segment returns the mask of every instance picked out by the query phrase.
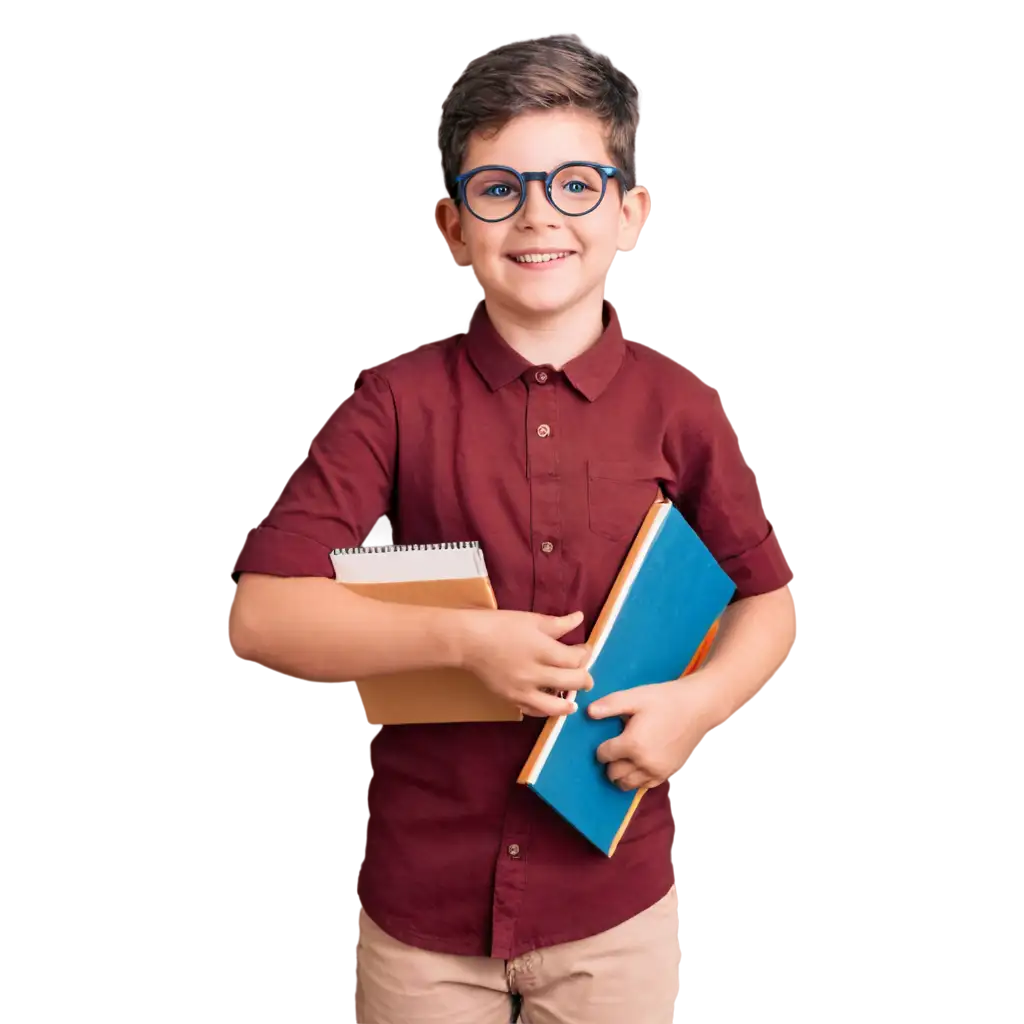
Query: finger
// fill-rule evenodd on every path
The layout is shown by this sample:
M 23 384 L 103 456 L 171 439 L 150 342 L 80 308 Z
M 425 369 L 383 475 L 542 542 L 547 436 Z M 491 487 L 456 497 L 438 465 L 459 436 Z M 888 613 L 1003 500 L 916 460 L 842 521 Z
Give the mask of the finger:
M 540 653 L 539 658 L 544 664 L 566 669 L 576 669 L 583 668 L 589 660 L 590 652 L 586 645 L 568 645 L 554 639 L 551 643 L 545 643 Z
M 610 781 L 617 783 L 628 776 L 638 771 L 636 764 L 631 760 L 627 758 L 620 758 L 608 764 L 606 774 Z
M 587 644 L 580 644 L 576 645 L 571 645 L 569 649 L 576 653 L 578 659 L 576 663 L 576 667 L 585 668 L 589 663 L 592 656 L 592 648 Z
M 557 690 L 545 687 L 543 688 L 543 692 L 552 694 L 557 697 L 574 701 L 574 698 L 577 691 L 571 690 Z
M 657 691 L 654 684 L 649 686 L 636 686 L 628 690 L 618 690 L 594 701 L 588 710 L 591 718 L 628 718 L 640 711 Z
M 635 770 L 630 772 L 616 782 L 617 786 L 624 791 L 631 791 L 639 789 L 642 786 L 647 786 L 653 780 L 647 773 L 639 770 Z
M 605 741 L 599 745 L 596 751 L 597 760 L 602 763 L 610 764 L 616 761 L 631 759 L 632 747 L 629 741 L 621 735 Z
M 521 700 L 520 707 L 532 709 L 527 713 L 537 717 L 562 716 L 576 712 L 576 705 L 573 701 L 553 695 L 549 695 L 541 691 L 537 691 L 528 698 Z
M 533 717 L 544 718 L 549 717 L 547 713 L 542 711 L 537 710 L 527 705 L 521 704 L 519 706 L 520 711 L 525 715 L 529 717 Z
M 577 691 L 590 689 L 593 684 L 592 679 L 585 670 L 574 669 L 538 668 L 535 672 L 534 678 L 525 684 L 540 690 L 555 692 L 564 691 Z
M 539 680 L 540 685 L 548 687 L 554 690 L 564 690 L 584 691 L 593 688 L 593 679 L 585 669 L 557 669 L 553 668 L 545 671 Z
M 637 766 L 635 762 L 627 758 L 615 761 L 609 765 L 606 773 L 609 780 L 623 790 L 627 791 L 636 789 L 642 786 L 646 786 L 655 780 L 648 771 Z
M 524 703 L 520 703 L 518 706 L 523 715 L 529 717 L 548 717 L 528 704 Z
M 638 705 L 630 694 L 624 694 L 621 690 L 607 695 L 592 703 L 588 710 L 592 718 L 601 719 L 618 717 L 626 721 L 638 711 Z
M 539 626 L 544 633 L 556 640 L 578 626 L 583 620 L 583 611 L 576 611 L 564 616 L 550 616 L 544 615 L 540 617 Z

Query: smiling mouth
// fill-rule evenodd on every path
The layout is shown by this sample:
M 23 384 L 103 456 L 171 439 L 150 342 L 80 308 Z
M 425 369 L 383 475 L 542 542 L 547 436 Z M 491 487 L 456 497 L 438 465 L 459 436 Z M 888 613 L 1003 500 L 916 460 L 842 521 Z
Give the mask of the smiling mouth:
M 537 254 L 527 254 L 518 256 L 510 255 L 507 257 L 514 262 L 522 264 L 525 263 L 547 263 L 562 259 L 575 254 L 573 251 L 565 251 L 561 252 L 556 252 Z

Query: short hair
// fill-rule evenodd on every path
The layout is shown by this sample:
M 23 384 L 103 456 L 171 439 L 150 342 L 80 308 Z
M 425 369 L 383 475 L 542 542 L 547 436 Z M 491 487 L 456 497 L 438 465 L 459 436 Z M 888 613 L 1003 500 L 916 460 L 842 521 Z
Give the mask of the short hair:
M 456 182 L 472 133 L 495 134 L 520 113 L 566 107 L 593 112 L 605 126 L 607 151 L 623 173 L 623 192 L 635 186 L 635 140 L 639 117 L 639 99 L 636 85 L 605 56 L 588 49 L 576 34 L 561 34 L 503 45 L 471 61 L 457 80 L 443 104 L 438 136 L 445 185 L 452 199 L 459 197 Z

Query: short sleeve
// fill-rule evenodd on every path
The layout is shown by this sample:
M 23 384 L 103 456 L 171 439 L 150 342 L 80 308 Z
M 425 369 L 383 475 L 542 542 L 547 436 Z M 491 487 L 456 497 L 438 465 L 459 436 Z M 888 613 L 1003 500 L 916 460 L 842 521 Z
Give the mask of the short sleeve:
M 356 380 L 353 394 L 340 405 L 313 439 L 306 459 L 293 474 L 265 519 L 249 533 L 231 574 L 236 584 L 242 571 L 285 576 L 335 576 L 329 554 L 334 548 L 360 545 L 380 518 L 390 511 L 397 449 L 397 414 L 390 386 L 380 374 L 365 369 Z
M 675 472 L 674 491 L 668 495 L 736 585 L 734 600 L 775 590 L 787 584 L 793 575 L 786 561 L 771 523 L 766 519 L 754 474 L 743 458 L 736 435 L 726 415 L 717 391 L 705 385 L 700 395 L 687 405 L 681 422 L 666 440 L 667 454 Z

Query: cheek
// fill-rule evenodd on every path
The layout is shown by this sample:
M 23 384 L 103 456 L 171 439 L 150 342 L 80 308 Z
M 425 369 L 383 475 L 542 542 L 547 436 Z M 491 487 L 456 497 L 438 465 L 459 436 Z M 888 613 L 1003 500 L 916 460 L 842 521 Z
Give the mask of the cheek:
M 619 210 L 606 199 L 602 206 L 592 214 L 580 219 L 581 223 L 577 226 L 577 235 L 584 244 L 590 258 L 596 262 L 609 263 L 617 250 L 619 227 Z
M 607 267 L 611 262 L 617 250 L 617 233 L 614 223 L 603 230 L 588 232 L 586 236 L 581 238 L 584 243 L 587 256 L 587 262 L 594 266 Z
M 481 223 L 480 228 L 472 227 L 467 230 L 464 236 L 475 262 L 486 263 L 493 263 L 501 260 L 506 247 L 505 236 L 497 232 L 488 230 Z

